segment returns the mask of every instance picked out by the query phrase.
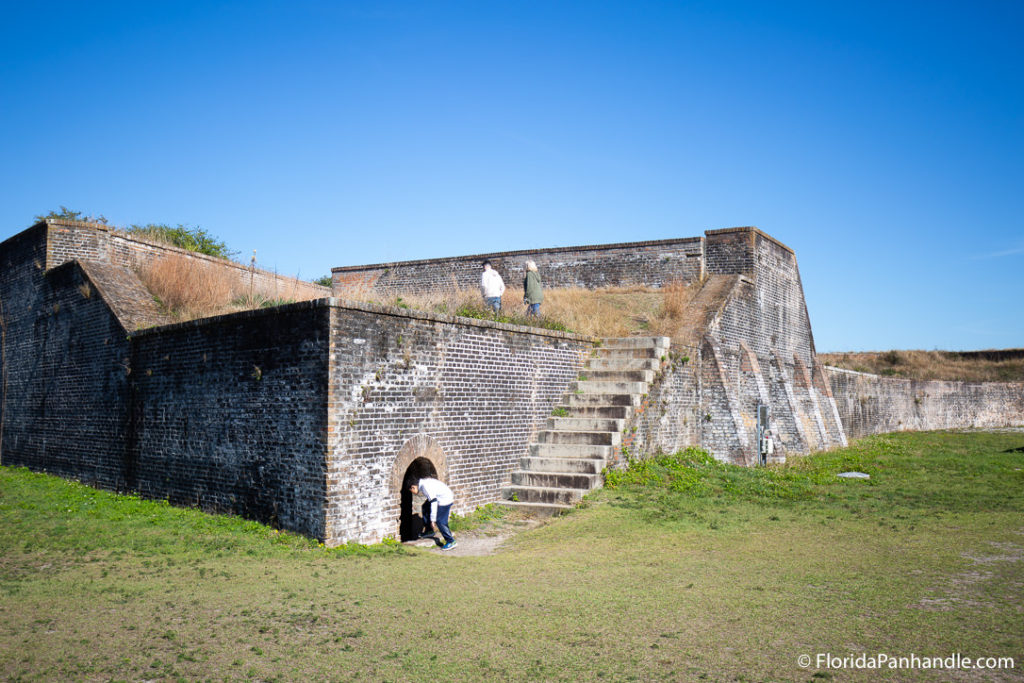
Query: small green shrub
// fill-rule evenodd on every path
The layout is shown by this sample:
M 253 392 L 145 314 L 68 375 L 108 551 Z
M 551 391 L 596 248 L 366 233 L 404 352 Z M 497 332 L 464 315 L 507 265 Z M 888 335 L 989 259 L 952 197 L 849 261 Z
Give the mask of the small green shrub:
M 190 227 L 180 224 L 173 227 L 166 224 L 150 224 L 141 225 L 132 224 L 127 230 L 131 234 L 141 236 L 166 243 L 187 250 L 225 259 L 230 259 L 238 253 L 229 250 L 225 243 L 217 239 L 205 230 L 195 226 Z

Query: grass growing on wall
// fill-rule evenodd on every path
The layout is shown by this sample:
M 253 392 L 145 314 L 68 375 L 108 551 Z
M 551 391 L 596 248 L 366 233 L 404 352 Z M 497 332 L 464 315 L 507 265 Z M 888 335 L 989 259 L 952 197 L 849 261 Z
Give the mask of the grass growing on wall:
M 23 470 L 0 468 L 0 669 L 6 679 L 72 680 L 235 679 L 272 680 L 796 680 L 990 680 L 977 672 L 841 671 L 799 667 L 798 655 L 824 653 L 1017 656 L 1016 671 L 1003 671 L 994 680 L 1020 675 L 1024 643 L 1021 621 L 1024 577 L 1024 433 L 934 433 L 878 436 L 777 469 L 744 469 L 717 463 L 693 450 L 637 466 L 585 500 L 584 507 L 516 538 L 506 550 L 489 557 L 455 557 L 432 551 L 368 548 L 337 551 L 251 523 L 113 495 Z M 872 474 L 868 481 L 838 479 L 834 475 L 851 468 Z M 486 510 L 468 525 L 488 523 Z

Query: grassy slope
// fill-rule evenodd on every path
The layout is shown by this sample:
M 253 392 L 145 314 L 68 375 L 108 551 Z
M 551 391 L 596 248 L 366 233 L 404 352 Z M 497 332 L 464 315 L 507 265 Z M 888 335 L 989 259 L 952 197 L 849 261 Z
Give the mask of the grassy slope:
M 847 369 L 903 378 L 927 380 L 935 379 L 980 382 L 1024 382 L 1024 350 L 1008 350 L 994 353 L 995 358 L 986 358 L 984 352 L 909 351 L 861 352 L 818 354 L 819 360 L 824 364 Z
M 334 550 L 251 523 L 113 495 L 22 470 L 0 469 L 0 672 L 5 680 L 91 680 L 192 679 L 545 680 L 809 680 L 815 672 L 795 666 L 799 653 L 985 654 L 1017 657 L 1019 676 L 1024 656 L 1024 434 L 904 433 L 865 440 L 841 451 L 815 455 L 776 471 L 730 468 L 685 458 L 656 463 L 591 496 L 584 508 L 517 538 L 509 549 L 493 556 L 461 558 L 388 546 Z M 850 467 L 873 474 L 869 482 L 838 480 L 832 475 Z M 918 681 L 922 671 L 903 671 L 894 677 Z M 852 678 L 875 680 L 879 672 L 865 672 Z

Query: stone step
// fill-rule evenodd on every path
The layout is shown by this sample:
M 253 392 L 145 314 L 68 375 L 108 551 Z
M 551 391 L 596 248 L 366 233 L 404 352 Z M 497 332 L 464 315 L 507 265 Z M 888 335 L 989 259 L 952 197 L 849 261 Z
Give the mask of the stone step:
M 622 420 L 628 419 L 632 413 L 632 407 L 628 405 L 603 405 L 598 402 L 589 400 L 579 400 L 575 401 L 569 400 L 566 404 L 558 407 L 564 408 L 571 416 L 567 418 L 551 418 L 555 419 L 589 419 L 596 418 Z
M 603 476 L 599 474 L 592 474 L 565 472 L 549 472 L 520 470 L 512 473 L 511 481 L 514 486 L 524 486 L 529 487 L 591 490 L 603 484 Z
M 562 514 L 573 509 L 571 505 L 554 504 L 536 503 L 506 500 L 496 502 L 500 505 L 536 516 L 554 516 Z
M 596 355 L 593 360 L 627 360 L 646 359 L 659 361 L 665 356 L 667 356 L 667 350 L 655 348 L 602 348 L 596 349 Z
M 596 431 L 540 430 L 537 435 L 537 443 L 550 444 L 608 445 L 615 446 L 621 444 L 621 434 L 617 431 Z
M 621 432 L 625 424 L 625 418 L 616 418 L 612 419 L 593 417 L 553 417 L 548 419 L 547 428 L 562 431 L 596 431 Z
M 642 348 L 657 348 L 666 350 L 670 347 L 671 339 L 668 337 L 626 337 L 622 338 L 607 338 L 602 340 L 602 344 L 600 348 L 616 349 L 631 348 L 629 349 Z
M 513 485 L 502 489 L 502 497 L 507 500 L 518 502 L 569 505 L 574 505 L 579 502 L 587 491 L 583 489 L 574 489 Z
M 647 382 L 633 381 L 609 381 L 590 380 L 586 381 L 575 381 L 570 384 L 570 391 L 574 394 L 600 394 L 607 395 L 630 394 L 641 395 L 647 393 L 648 387 Z
M 603 382 L 640 382 L 649 383 L 653 381 L 655 376 L 655 371 L 648 369 L 642 370 L 592 370 L 584 373 L 588 381 Z
M 649 370 L 656 371 L 660 369 L 660 360 L 655 358 L 628 358 L 609 357 L 605 358 L 592 358 L 588 360 L 585 366 L 585 374 L 590 374 L 603 371 L 618 371 Z
M 577 408 L 586 407 L 614 406 L 635 407 L 640 405 L 640 396 L 631 394 L 606 394 L 584 393 L 579 394 L 573 393 L 568 395 L 561 407 L 565 407 L 569 412 L 571 416 L 580 416 L 575 412 Z
M 614 447 L 609 445 L 549 444 L 534 443 L 530 445 L 528 456 L 533 457 L 556 458 L 590 458 L 607 460 L 612 458 Z
M 526 456 L 520 459 L 521 470 L 537 472 L 563 472 L 587 474 L 600 474 L 607 462 L 601 458 L 534 457 Z

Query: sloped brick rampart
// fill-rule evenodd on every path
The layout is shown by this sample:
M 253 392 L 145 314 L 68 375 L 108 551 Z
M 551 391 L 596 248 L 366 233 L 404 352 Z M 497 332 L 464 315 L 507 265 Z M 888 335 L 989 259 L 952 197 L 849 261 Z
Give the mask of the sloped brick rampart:
M 209 268 L 215 268 L 227 274 L 237 283 L 236 287 L 239 292 L 253 291 L 275 299 L 305 300 L 330 296 L 330 289 L 313 283 L 255 268 L 248 267 L 236 262 L 193 252 L 112 229 L 104 225 L 56 219 L 43 222 L 36 226 L 47 226 L 48 236 L 46 258 L 46 267 L 51 268 L 71 259 L 87 260 L 99 263 L 125 267 L 136 271 L 145 268 L 161 258 L 171 255 L 181 256 Z

